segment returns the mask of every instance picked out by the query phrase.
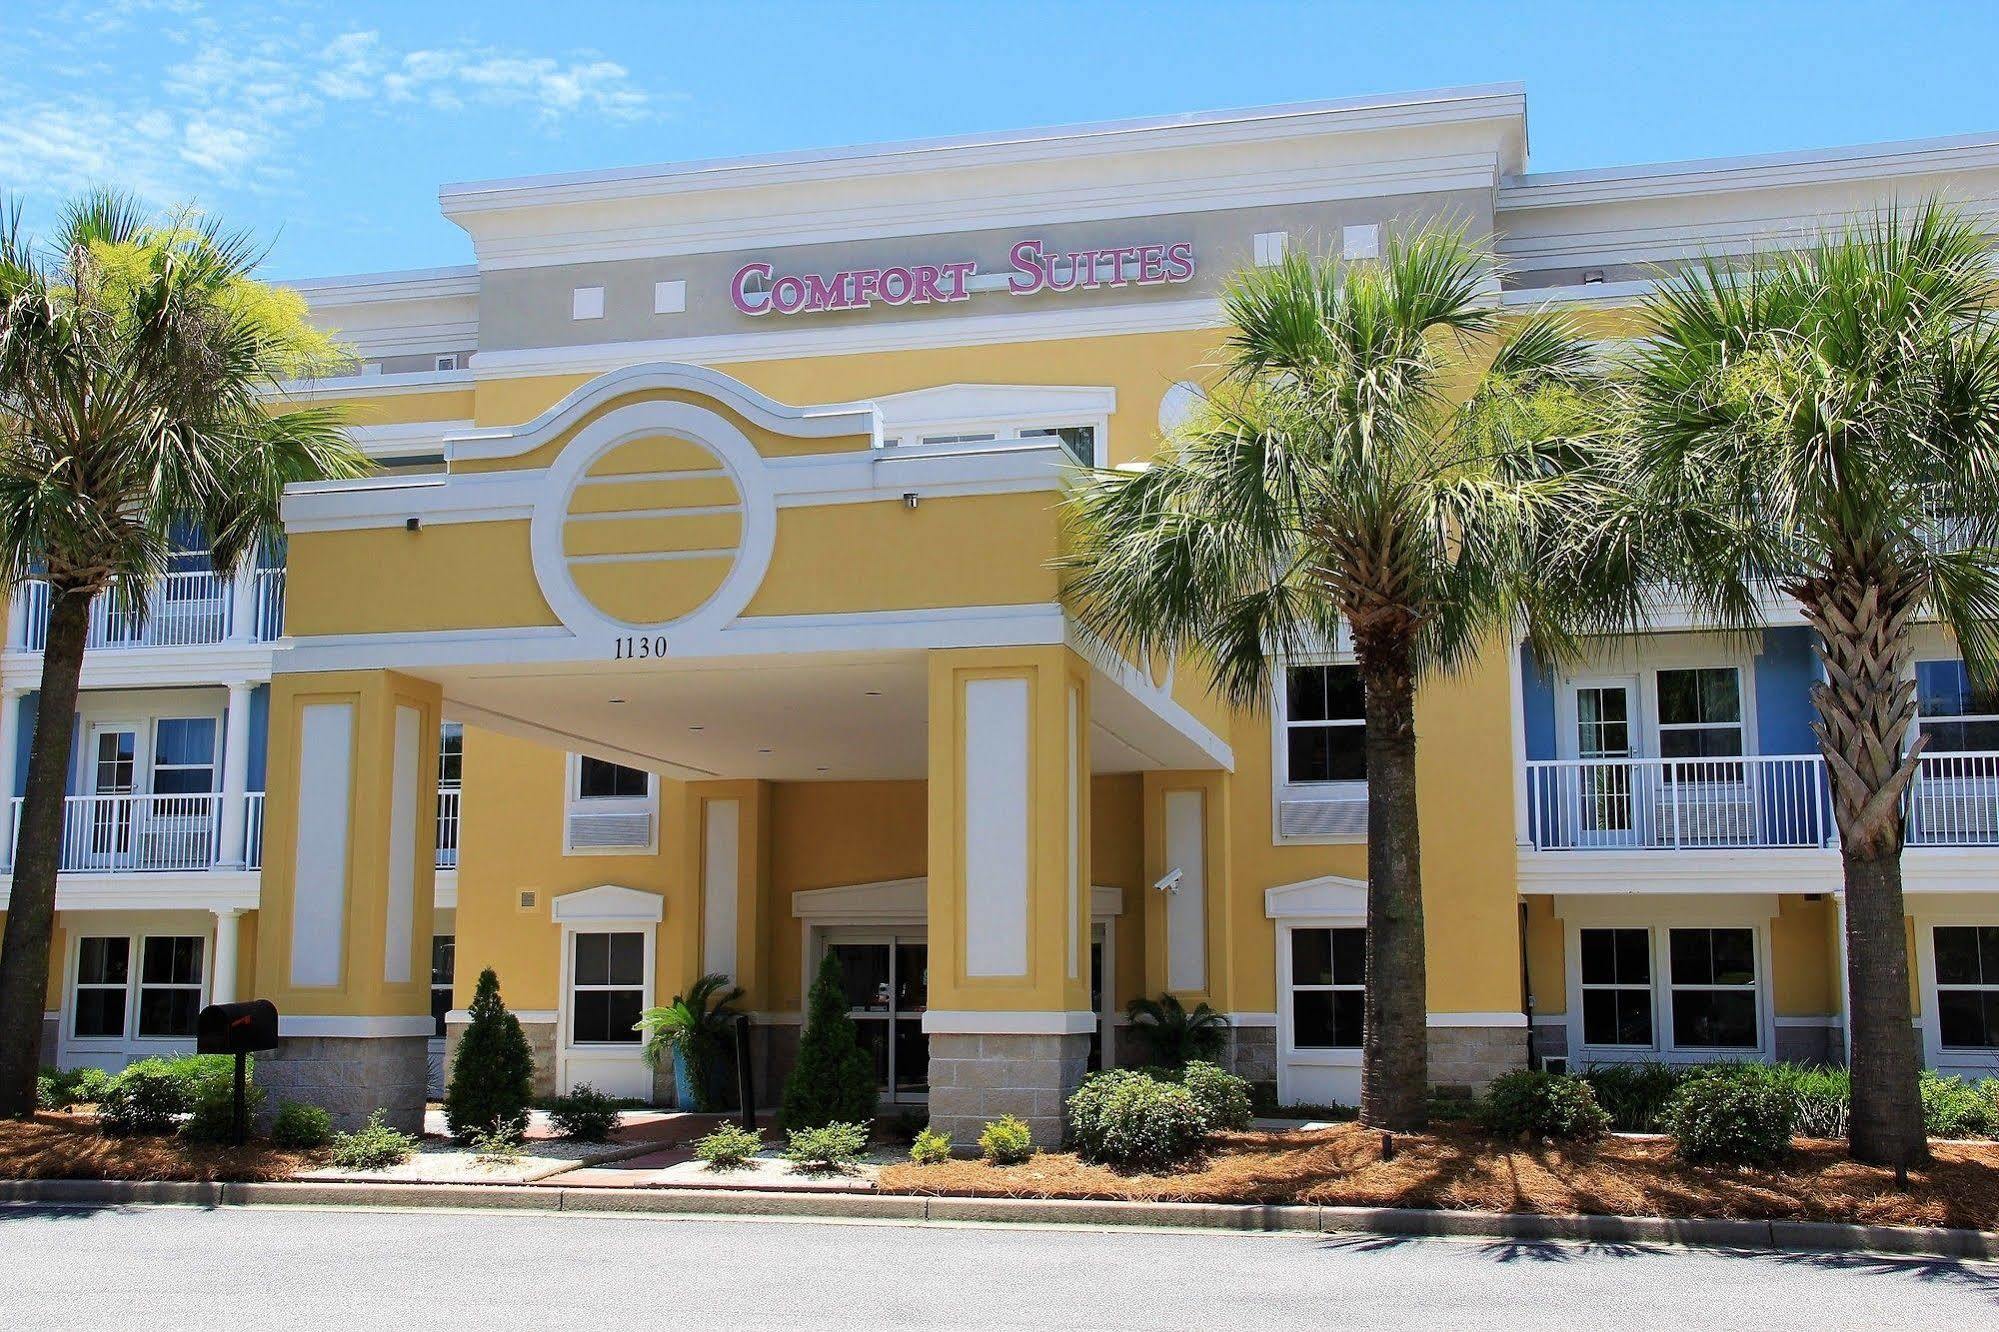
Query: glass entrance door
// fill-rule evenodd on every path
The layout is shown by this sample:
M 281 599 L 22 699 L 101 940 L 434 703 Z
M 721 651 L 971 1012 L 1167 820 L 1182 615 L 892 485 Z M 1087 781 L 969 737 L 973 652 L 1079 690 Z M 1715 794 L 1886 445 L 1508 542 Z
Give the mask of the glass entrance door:
M 918 936 L 888 935 L 835 939 L 826 950 L 838 960 L 860 1044 L 871 1053 L 884 1102 L 924 1101 L 928 1093 L 928 1044 L 921 1025 L 927 1002 L 927 943 Z
M 1634 832 L 1633 770 L 1628 760 L 1634 757 L 1635 689 L 1629 682 L 1617 682 L 1577 685 L 1574 693 L 1576 754 L 1579 761 L 1577 827 L 1585 839 L 1594 842 L 1621 842 Z
M 129 856 L 132 848 L 134 794 L 137 790 L 136 729 L 122 726 L 100 726 L 93 728 L 91 752 L 91 793 L 98 798 L 89 802 L 87 859 L 92 866 L 108 868 Z

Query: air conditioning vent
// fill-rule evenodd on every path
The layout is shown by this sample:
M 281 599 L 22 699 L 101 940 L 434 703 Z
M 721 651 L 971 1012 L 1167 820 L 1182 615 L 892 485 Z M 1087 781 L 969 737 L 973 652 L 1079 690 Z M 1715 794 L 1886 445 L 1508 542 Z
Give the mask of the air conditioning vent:
M 518 895 L 518 909 L 523 912 L 531 912 L 536 909 L 538 902 L 538 891 L 529 889 L 520 891 Z
M 625 849 L 643 851 L 650 848 L 652 841 L 652 816 L 650 810 L 624 810 L 620 811 L 571 811 L 568 821 L 568 839 L 571 850 L 590 851 Z
M 1548 1056 L 1541 1059 L 1541 1066 L 1543 1071 L 1550 1074 L 1565 1074 L 1568 1070 L 1568 1059 L 1564 1056 Z
M 1282 800 L 1279 805 L 1279 830 L 1282 837 L 1364 836 L 1367 828 L 1367 803 L 1364 796 L 1351 798 L 1308 800 Z

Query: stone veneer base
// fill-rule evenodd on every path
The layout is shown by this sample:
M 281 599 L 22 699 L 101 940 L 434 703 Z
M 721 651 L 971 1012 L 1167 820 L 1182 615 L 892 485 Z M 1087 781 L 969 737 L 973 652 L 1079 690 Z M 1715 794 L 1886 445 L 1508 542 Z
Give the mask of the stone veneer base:
M 428 1037 L 415 1035 L 375 1037 L 286 1037 L 275 1052 L 256 1056 L 255 1079 L 267 1092 L 266 1113 L 273 1113 L 281 1101 L 296 1100 L 321 1107 L 329 1113 L 337 1130 L 359 1129 L 377 1109 L 382 1111 L 389 1126 L 411 1133 L 421 1133 L 426 1101 Z
M 1006 1114 L 1016 1115 L 1027 1123 L 1038 1146 L 1055 1147 L 1063 1140 L 1063 1101 L 1082 1082 L 1088 1059 L 1088 1035 L 934 1033 L 929 1038 L 929 1124 L 950 1135 L 958 1151 L 973 1149 L 984 1125 Z
M 1467 1091 L 1473 1094 L 1481 1093 L 1495 1076 L 1527 1066 L 1527 1027 L 1432 1027 L 1428 1029 L 1429 1078 L 1432 1086 L 1444 1091 Z

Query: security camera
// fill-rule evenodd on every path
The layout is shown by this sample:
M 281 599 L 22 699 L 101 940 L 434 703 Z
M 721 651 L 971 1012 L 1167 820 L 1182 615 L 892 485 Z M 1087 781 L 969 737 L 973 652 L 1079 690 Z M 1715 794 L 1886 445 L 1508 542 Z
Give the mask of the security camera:
M 1177 893 L 1183 874 L 1182 869 L 1176 867 L 1157 880 L 1153 886 L 1156 890 L 1169 893 Z

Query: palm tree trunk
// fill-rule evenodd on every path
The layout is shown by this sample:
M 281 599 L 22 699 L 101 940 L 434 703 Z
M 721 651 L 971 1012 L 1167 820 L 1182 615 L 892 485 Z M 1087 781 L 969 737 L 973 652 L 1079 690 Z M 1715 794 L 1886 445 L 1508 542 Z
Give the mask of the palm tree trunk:
M 1857 558 L 1848 567 L 1792 588 L 1818 637 L 1818 649 L 1827 679 L 1813 688 L 1817 732 L 1831 781 L 1834 811 L 1841 842 L 1846 915 L 1847 1013 L 1851 1074 L 1850 1152 L 1857 1160 L 1886 1165 L 1911 1165 L 1927 1160 L 1910 998 L 1901 862 L 1905 830 L 1903 797 L 1916 771 L 1920 742 L 1905 753 L 1904 742 L 1915 716 L 1909 624 L 1925 590 L 1917 576 L 1876 569 Z
M 61 859 L 64 810 L 75 711 L 92 595 L 84 591 L 65 591 L 52 585 L 40 694 L 16 845 L 4 939 L 0 939 L 0 1117 L 25 1118 L 35 1109 L 45 994 L 49 969 L 57 875 Z
M 1365 1016 L 1360 1122 L 1375 1128 L 1420 1130 L 1427 1121 L 1428 1088 L 1426 965 L 1417 801 L 1412 645 L 1406 636 L 1396 634 L 1356 645 L 1365 694 L 1368 819 L 1368 875 Z
M 1868 855 L 1846 850 L 1842 857 L 1845 876 L 1848 1012 L 1851 1052 L 1851 1103 L 1848 1147 L 1854 1159 L 1884 1165 L 1913 1165 L 1928 1159 L 1927 1143 L 1918 1079 L 1919 1063 L 1910 1006 L 1900 854 Z

